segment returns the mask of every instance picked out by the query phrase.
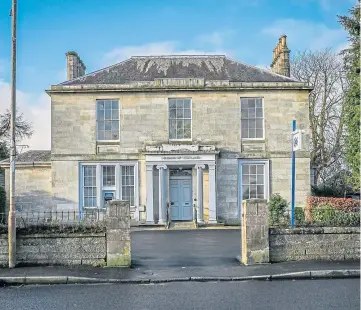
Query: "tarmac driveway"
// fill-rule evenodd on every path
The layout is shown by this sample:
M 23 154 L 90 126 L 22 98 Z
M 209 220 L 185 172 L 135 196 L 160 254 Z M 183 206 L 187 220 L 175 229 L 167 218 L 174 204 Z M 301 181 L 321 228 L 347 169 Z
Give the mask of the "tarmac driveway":
M 223 230 L 182 230 L 160 231 L 135 231 L 131 233 L 132 241 L 132 264 L 135 268 L 139 267 L 151 269 L 172 267 L 223 266 L 239 266 L 239 262 L 235 258 L 240 255 L 241 237 L 240 230 L 236 229 L 230 230 L 221 229 Z

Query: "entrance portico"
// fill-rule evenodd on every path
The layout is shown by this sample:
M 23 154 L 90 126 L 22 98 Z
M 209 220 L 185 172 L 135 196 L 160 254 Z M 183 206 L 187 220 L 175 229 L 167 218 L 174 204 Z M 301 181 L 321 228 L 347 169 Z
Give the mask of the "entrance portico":
M 204 222 L 204 195 L 207 195 L 208 209 L 208 223 L 216 223 L 216 178 L 215 169 L 217 152 L 214 146 L 182 145 L 163 145 L 160 147 L 147 147 L 146 152 L 146 222 L 150 224 L 156 223 L 163 224 L 166 220 L 166 206 L 168 201 L 170 204 L 170 216 L 173 221 L 186 221 L 194 220 L 193 204 L 197 205 L 197 222 Z M 208 174 L 207 192 L 203 191 L 205 187 L 203 175 L 206 170 Z M 197 171 L 194 179 L 192 171 Z M 158 221 L 154 216 L 158 213 Z

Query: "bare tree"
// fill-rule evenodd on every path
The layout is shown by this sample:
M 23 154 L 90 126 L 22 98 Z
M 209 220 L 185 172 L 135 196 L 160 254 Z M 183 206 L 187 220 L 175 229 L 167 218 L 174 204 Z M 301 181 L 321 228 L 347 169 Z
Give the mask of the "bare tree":
M 329 49 L 325 49 L 318 51 L 307 51 L 296 54 L 291 61 L 291 76 L 300 81 L 307 83 L 314 88 L 309 97 L 309 112 L 311 135 L 311 163 L 315 170 L 315 176 L 316 182 L 325 182 L 330 176 L 330 174 L 342 168 L 343 164 L 343 154 L 342 150 L 344 141 L 344 125 L 343 118 L 345 111 L 343 103 L 347 86 L 343 64 L 341 57 Z
M 10 128 L 11 112 L 7 109 L 4 114 L 0 114 L 0 156 L 3 157 L 8 154 L 9 143 L 10 139 Z M 24 118 L 23 114 L 17 114 L 15 125 L 15 133 L 17 142 L 22 140 L 22 139 L 31 137 L 33 133 L 32 124 L 26 120 Z

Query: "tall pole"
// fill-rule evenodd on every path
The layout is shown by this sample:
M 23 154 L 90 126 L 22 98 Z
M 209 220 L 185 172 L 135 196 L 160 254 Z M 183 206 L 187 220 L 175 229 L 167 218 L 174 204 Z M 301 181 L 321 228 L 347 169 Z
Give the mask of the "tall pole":
M 293 120 L 292 123 L 292 167 L 292 175 L 291 180 L 292 178 L 291 189 L 291 228 L 294 228 L 295 220 L 295 154 L 293 142 L 293 134 L 296 130 L 296 120 Z
M 12 0 L 12 8 L 11 12 L 12 20 L 12 60 L 11 58 L 12 65 L 11 88 L 11 123 L 10 121 L 11 129 L 11 138 L 10 161 L 10 206 L 8 222 L 8 230 L 9 262 L 9 268 L 14 268 L 16 264 L 16 221 L 15 198 L 15 157 L 16 153 L 15 132 L 16 108 L 16 29 L 17 7 L 17 0 Z

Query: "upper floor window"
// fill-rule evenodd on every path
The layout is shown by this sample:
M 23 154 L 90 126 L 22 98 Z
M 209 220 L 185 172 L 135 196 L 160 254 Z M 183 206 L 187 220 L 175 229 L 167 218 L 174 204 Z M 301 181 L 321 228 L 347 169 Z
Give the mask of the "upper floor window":
M 96 104 L 97 106 L 97 141 L 106 141 L 119 140 L 119 100 L 97 100 Z
M 192 136 L 191 129 L 192 125 L 191 104 L 191 99 L 169 99 L 169 140 L 190 140 Z
M 262 98 L 241 98 L 241 137 L 244 139 L 264 139 L 264 118 L 263 105 Z

